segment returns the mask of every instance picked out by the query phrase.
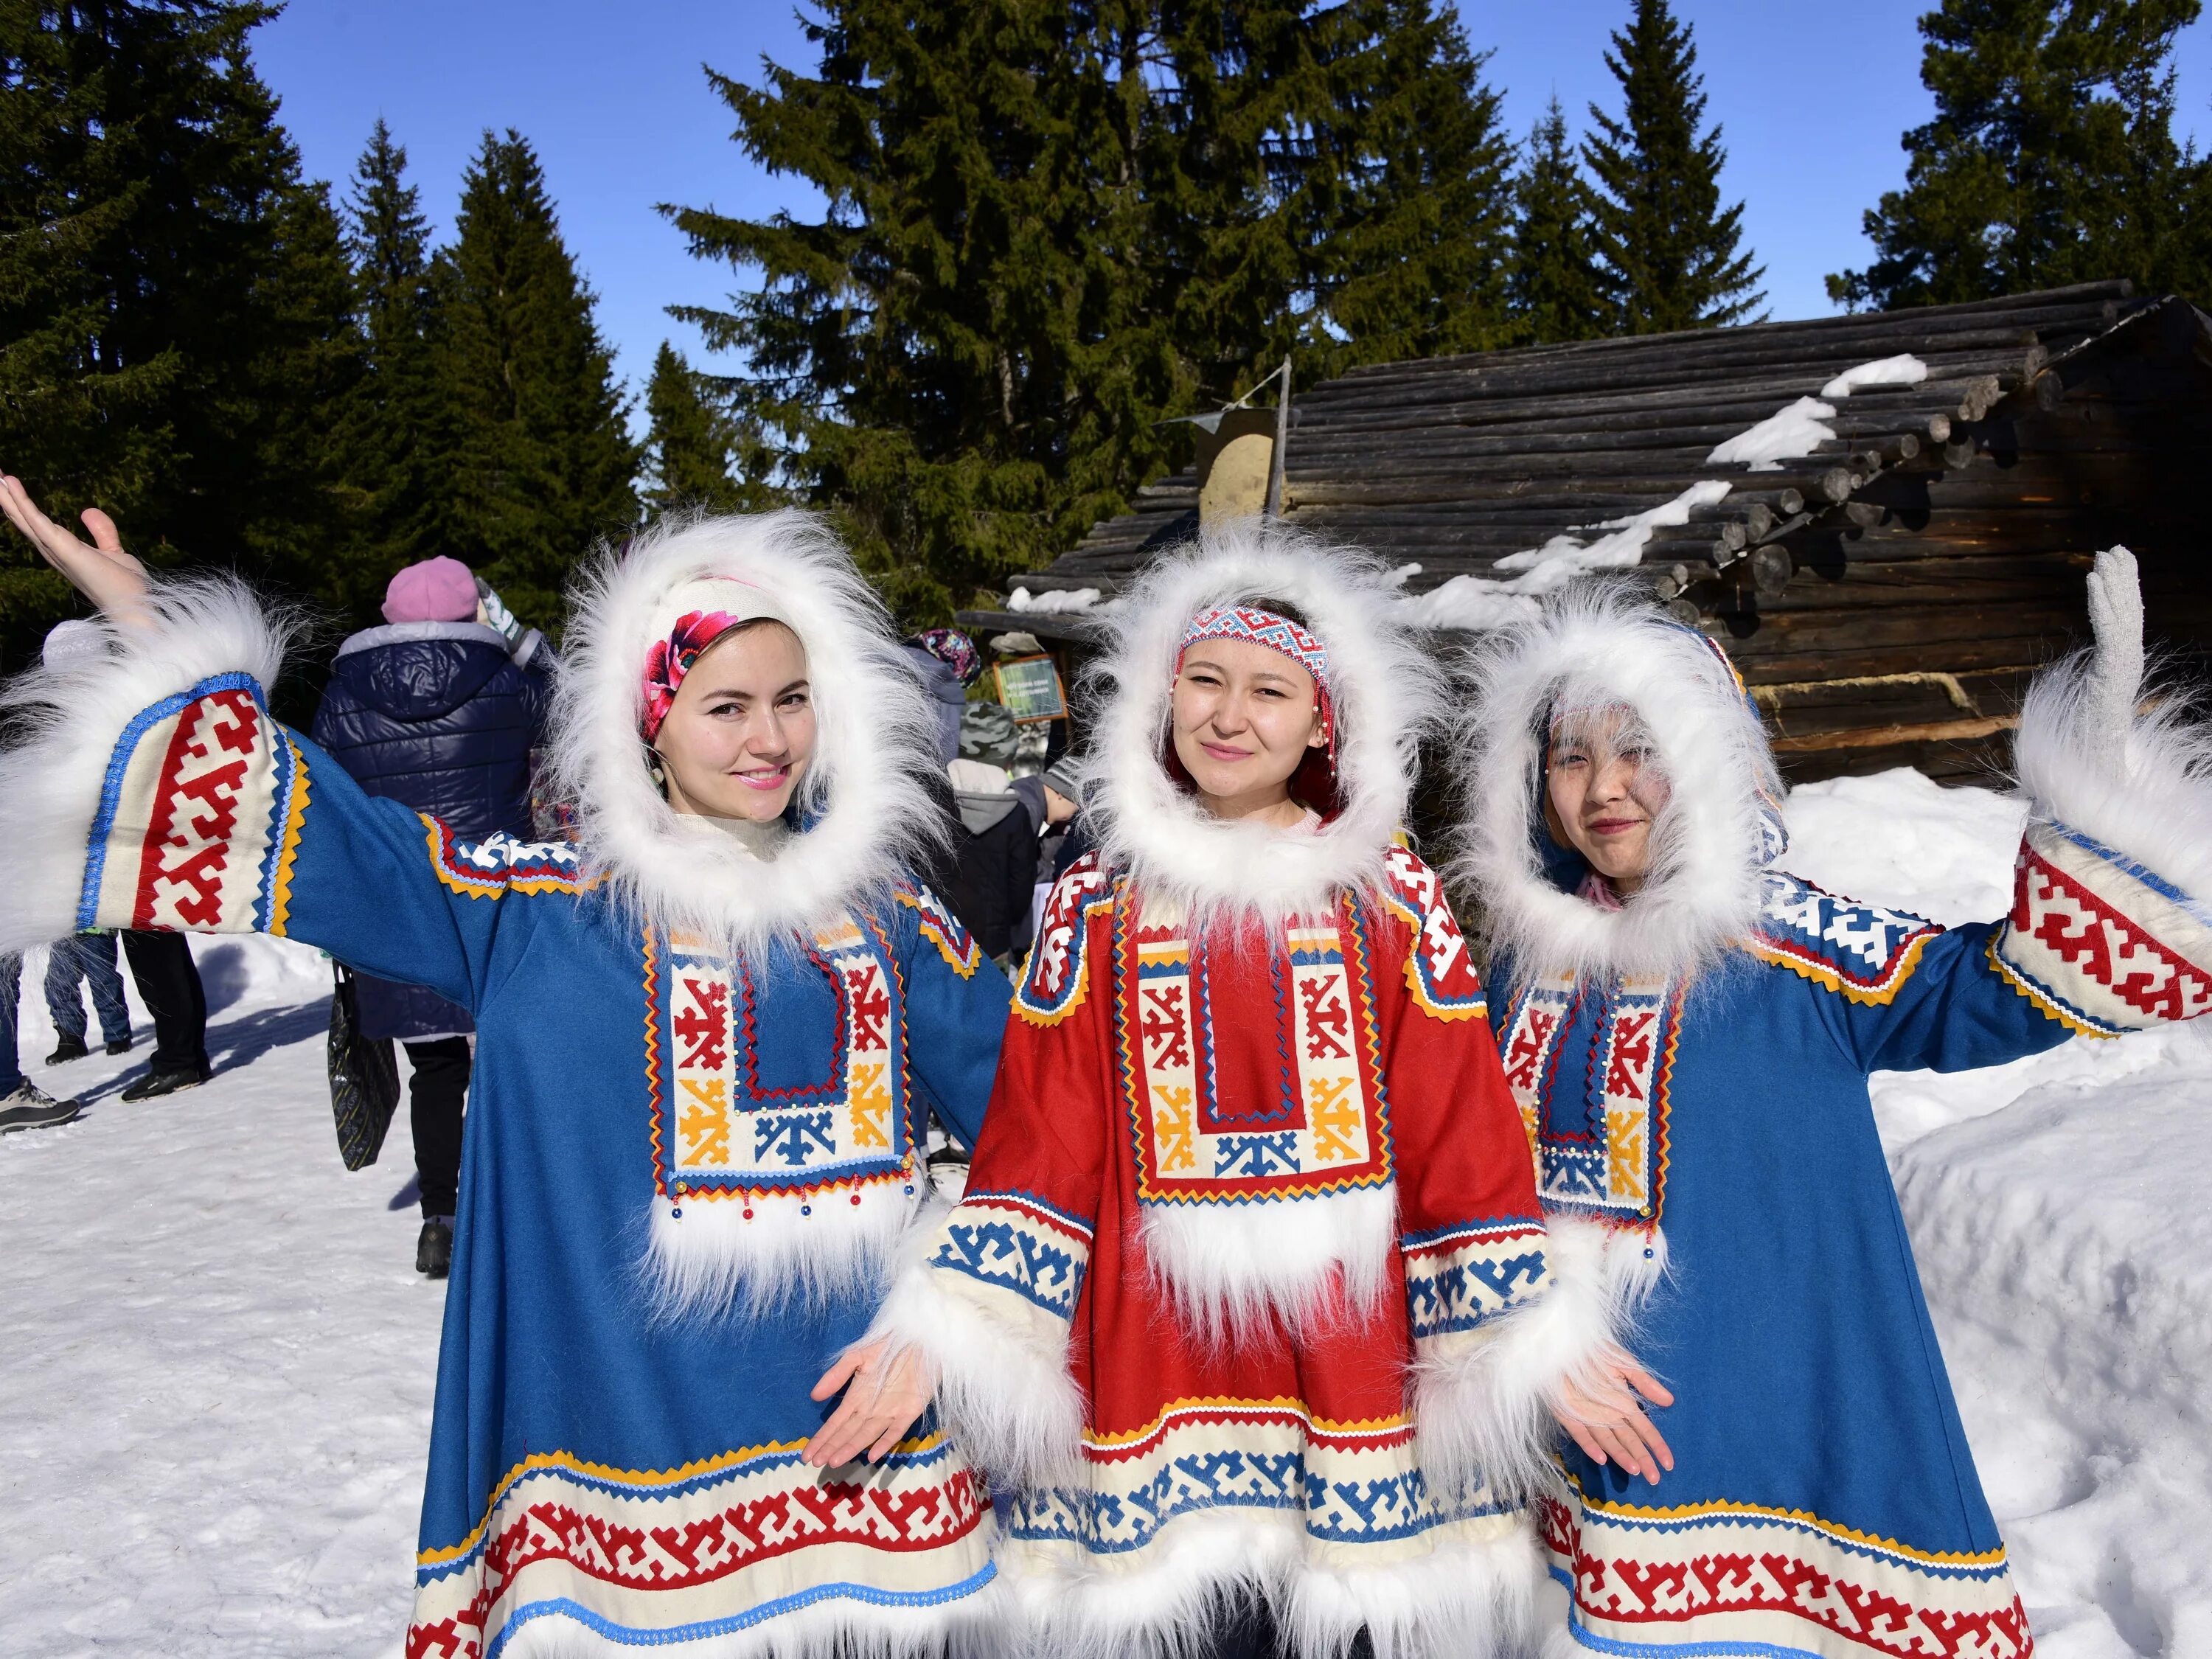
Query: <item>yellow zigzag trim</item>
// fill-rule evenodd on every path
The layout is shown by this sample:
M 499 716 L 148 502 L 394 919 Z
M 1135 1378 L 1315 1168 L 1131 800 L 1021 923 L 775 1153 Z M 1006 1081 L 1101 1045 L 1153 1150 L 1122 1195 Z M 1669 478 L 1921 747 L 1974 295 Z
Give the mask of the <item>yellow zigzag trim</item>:
M 1929 1565 L 1952 1566 L 1987 1566 L 2002 1565 L 2007 1558 L 2003 1547 L 1988 1553 L 1924 1552 L 1887 1538 L 1854 1529 L 1805 1511 L 1723 1500 L 1670 1507 L 1650 1507 L 1603 1502 L 1589 1497 L 1570 1472 L 1568 1478 L 1586 1511 L 1600 1516 L 1638 1520 L 1680 1521 L 1703 1518 L 1753 1517 L 1790 1522 L 1842 1541 L 1887 1552 Z
M 582 894 L 599 885 L 605 878 L 599 875 L 585 879 L 558 876 L 493 880 L 459 876 L 447 867 L 440 855 L 440 825 L 430 815 L 417 813 L 426 828 L 430 864 L 440 883 L 450 890 L 472 898 L 495 898 L 505 891 L 532 896 L 551 893 Z
M 763 1457 L 802 1452 L 808 1442 L 798 1441 L 737 1449 L 687 1463 L 672 1470 L 626 1470 L 586 1461 L 563 1450 L 532 1454 L 513 1467 L 495 1485 L 482 1520 L 458 1546 L 418 1553 L 419 1566 L 436 1566 L 465 1557 L 480 1543 L 499 1504 L 515 1484 L 534 1474 L 556 1469 L 615 1484 L 640 1486 L 672 1485 L 733 1468 Z M 909 1454 L 931 1449 L 941 1442 L 942 1436 L 935 1431 L 902 1441 L 894 1452 Z
M 1269 1412 L 1295 1416 L 1310 1429 L 1326 1435 L 1347 1436 L 1389 1431 L 1409 1426 L 1411 1419 L 1402 1414 L 1373 1419 L 1340 1421 L 1317 1417 L 1310 1411 L 1303 1400 L 1291 1396 L 1252 1399 L 1227 1396 L 1208 1396 L 1180 1399 L 1166 1403 L 1146 1427 L 1130 1432 L 1109 1434 L 1085 1431 L 1084 1445 L 1105 1449 L 1139 1443 L 1158 1435 L 1170 1418 L 1187 1413 L 1212 1412 Z
M 1890 1004 L 1915 970 L 1926 944 L 1940 934 L 1926 932 L 1911 939 L 1891 965 L 1883 987 L 1870 988 L 1855 986 L 1834 970 L 1771 947 L 1755 937 L 1744 940 L 1743 946 L 1749 954 L 1772 965 L 1788 968 L 1805 979 L 1842 994 L 1855 1002 L 1871 1006 Z
M 1997 951 L 2002 933 L 1992 935 L 1984 951 L 1992 969 L 2021 997 L 2030 1001 L 2040 1012 L 2068 1028 L 2075 1035 L 2108 1041 L 2121 1034 L 2086 1022 L 2059 1004 L 2014 969 Z
M 308 770 L 304 756 L 287 735 L 285 739 L 293 754 L 295 768 L 291 803 L 283 833 L 272 886 L 269 931 L 273 937 L 286 937 L 291 884 L 309 793 Z
M 980 946 L 971 936 L 969 942 L 969 951 L 964 960 L 958 956 L 937 920 L 916 896 L 901 889 L 894 889 L 894 900 L 916 912 L 918 930 L 934 947 L 947 966 L 963 979 L 973 976 L 981 959 Z

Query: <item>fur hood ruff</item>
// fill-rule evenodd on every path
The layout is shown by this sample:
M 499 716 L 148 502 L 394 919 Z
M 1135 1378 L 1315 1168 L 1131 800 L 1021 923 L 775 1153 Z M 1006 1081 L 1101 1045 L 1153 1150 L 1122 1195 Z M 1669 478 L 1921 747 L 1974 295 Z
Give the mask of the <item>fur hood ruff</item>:
M 711 939 L 735 955 L 756 955 L 776 935 L 806 935 L 881 893 L 925 852 L 938 817 L 922 781 L 933 753 L 933 729 L 918 679 L 900 656 L 883 605 L 821 520 L 794 510 L 746 517 L 670 519 L 582 572 L 574 586 L 550 727 L 550 762 L 556 788 L 574 806 L 577 841 L 589 872 L 605 878 L 612 901 L 659 930 Z M 737 842 L 687 834 L 649 776 L 640 729 L 642 672 L 653 620 L 672 588 L 703 576 L 735 578 L 765 590 L 804 645 L 817 724 L 817 749 L 793 803 L 803 832 L 787 838 L 771 865 L 762 863 Z
M 1534 617 L 1488 635 L 1469 649 L 1462 668 L 1477 690 L 1460 718 L 1457 746 L 1462 759 L 1462 831 L 1450 872 L 1488 907 L 1493 945 L 1522 975 L 1561 972 L 1652 977 L 1696 973 L 1753 930 L 1759 915 L 1766 866 L 1783 851 L 1779 782 L 1764 730 L 1733 668 L 1717 646 L 1615 583 L 1581 583 L 1549 598 Z M 1564 695 L 1578 703 L 1626 704 L 1641 717 L 1670 785 L 1670 799 L 1654 825 L 1652 872 L 1633 900 L 1617 911 L 1604 911 L 1562 887 L 1555 873 L 1562 855 L 1542 823 L 1540 799 L 1549 711 Z
M 1403 822 L 1415 774 L 1419 744 L 1441 708 L 1438 678 L 1393 612 L 1398 597 L 1379 562 L 1365 554 L 1328 545 L 1277 521 L 1248 518 L 1204 529 L 1188 547 L 1163 558 L 1100 616 L 1109 633 L 1107 649 L 1085 675 L 1100 711 L 1086 772 L 1085 793 L 1105 865 L 1129 872 L 1150 902 L 1189 914 L 1195 926 L 1250 917 L 1270 922 L 1328 906 L 1340 891 L 1370 892 L 1382 885 L 1384 858 Z M 1316 834 L 1291 836 L 1265 826 L 1216 820 L 1170 776 L 1163 763 L 1177 649 L 1190 618 L 1210 605 L 1272 599 L 1297 608 L 1328 650 L 1336 727 L 1337 812 Z

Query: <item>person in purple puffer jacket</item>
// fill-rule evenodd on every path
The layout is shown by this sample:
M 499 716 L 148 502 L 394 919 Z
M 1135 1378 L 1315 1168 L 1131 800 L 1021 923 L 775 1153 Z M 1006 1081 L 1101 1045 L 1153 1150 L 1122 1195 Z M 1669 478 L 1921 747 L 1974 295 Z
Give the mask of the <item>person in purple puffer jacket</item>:
M 459 842 L 478 842 L 501 830 L 526 842 L 532 836 L 532 752 L 541 743 L 554 653 L 538 632 L 522 629 L 465 563 L 444 556 L 407 566 L 390 583 L 382 609 L 387 624 L 354 634 L 343 643 L 312 727 L 312 737 L 372 796 L 388 796 L 447 824 Z M 363 1036 L 402 1042 L 411 1062 L 410 1116 L 424 1222 L 417 1248 L 416 1269 L 434 1279 L 445 1277 L 450 1261 L 465 1097 L 471 1075 L 472 1023 L 465 1011 L 424 988 L 356 975 L 356 994 Z

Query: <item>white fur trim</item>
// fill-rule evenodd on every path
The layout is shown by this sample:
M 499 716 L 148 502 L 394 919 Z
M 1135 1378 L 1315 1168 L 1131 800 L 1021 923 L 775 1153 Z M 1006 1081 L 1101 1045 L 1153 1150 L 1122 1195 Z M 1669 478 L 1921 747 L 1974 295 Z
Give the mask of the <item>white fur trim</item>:
M 1220 1346 L 1277 1319 L 1294 1334 L 1339 1316 L 1334 1289 L 1341 1284 L 1343 1302 L 1361 1311 L 1376 1306 L 1389 1282 L 1389 1267 L 1398 1245 L 1395 1186 L 1221 1205 L 1146 1203 L 1141 1206 L 1141 1237 L 1149 1265 L 1188 1331 L 1206 1345 Z
M 1521 1654 L 1533 1638 L 1534 1591 L 1544 1570 L 1532 1531 L 1522 1516 L 1462 1524 L 1425 1554 L 1365 1565 L 1322 1561 L 1296 1511 L 1200 1511 L 1176 1519 L 1136 1555 L 1075 1558 L 1068 1546 L 1048 1549 L 1012 1537 L 1001 1546 L 1000 1561 L 1030 1632 L 1031 1651 L 1057 1659 L 1164 1659 L 1200 1650 L 1218 1623 L 1243 1599 L 1264 1597 L 1283 1627 L 1287 1650 L 1300 1659 L 1337 1659 L 1365 1631 L 1377 1659 L 1479 1659 Z
M 2199 707 L 2173 688 L 2136 685 L 2130 695 L 2100 683 L 2094 651 L 2084 651 L 2052 666 L 2037 678 L 2025 701 L 2015 748 L 2018 781 L 2039 820 L 2064 825 L 2130 857 L 2195 900 L 2202 920 L 2212 900 L 2212 732 Z M 2138 706 L 2148 689 L 2160 696 L 2154 707 L 2126 718 L 2118 710 Z
M 578 842 L 590 872 L 605 876 L 613 902 L 657 929 L 711 939 L 731 954 L 755 957 L 773 936 L 809 933 L 884 891 L 945 830 L 922 780 L 933 768 L 935 727 L 918 679 L 902 658 L 881 604 L 823 522 L 799 512 L 747 516 L 668 519 L 581 574 L 570 595 L 570 623 L 557 669 L 549 762 L 559 791 L 575 804 Z M 647 774 L 639 729 L 643 662 L 665 596 L 678 585 L 706 575 L 733 577 L 764 589 L 805 648 L 817 730 L 816 753 L 799 789 L 799 805 L 811 823 L 767 866 L 738 848 L 684 836 Z
M 511 652 L 510 641 L 501 630 L 482 623 L 426 621 L 401 623 L 388 623 L 365 629 L 347 637 L 337 649 L 337 658 L 390 645 L 433 641 L 446 641 L 485 644 L 495 647 L 504 654 Z
M 286 612 L 270 610 L 235 579 L 211 578 L 161 583 L 149 594 L 145 625 L 99 622 L 106 647 L 73 657 L 57 666 L 35 665 L 8 682 L 0 702 L 21 740 L 0 755 L 0 844 L 8 849 L 8 899 L 0 912 L 0 951 L 17 951 L 76 932 L 88 844 L 111 756 L 125 726 L 145 708 L 215 675 L 243 672 L 265 688 L 273 684 L 298 622 Z
M 1413 1394 L 1421 1464 L 1436 1488 L 1447 1492 L 1486 1484 L 1491 1491 L 1522 1499 L 1556 1486 L 1559 1476 L 1550 1452 L 1560 1431 L 1550 1409 L 1559 1389 L 1609 1347 L 1626 1347 L 1637 1309 L 1666 1272 L 1664 1233 L 1609 1230 L 1593 1221 L 1547 1217 L 1546 1285 L 1540 1298 L 1466 1334 L 1425 1341 L 1413 1367 Z
M 871 1181 L 853 1188 L 862 1201 L 855 1206 L 842 1190 L 823 1194 L 756 1192 L 710 1199 L 693 1194 L 678 1205 L 665 1195 L 652 1199 L 646 1270 L 657 1317 L 673 1320 L 696 1312 L 718 1312 L 737 1304 L 755 1318 L 795 1303 L 818 1307 L 833 1299 L 879 1295 L 922 1200 L 907 1197 L 897 1184 Z
M 977 1285 L 971 1296 L 958 1275 L 916 1258 L 902 1271 L 861 1341 L 889 1339 L 896 1347 L 917 1350 L 936 1376 L 936 1401 L 948 1435 L 963 1455 L 992 1474 L 1027 1486 L 1079 1480 L 1085 1401 L 1067 1365 L 1069 1328 L 1066 1322 L 1012 1295 Z M 933 1243 L 936 1229 L 923 1235 Z
M 1255 916 L 1267 921 L 1327 907 L 1341 890 L 1374 891 L 1382 885 L 1382 860 L 1406 815 L 1420 738 L 1440 708 L 1440 684 L 1431 664 L 1396 617 L 1397 591 L 1370 556 L 1324 544 L 1277 521 L 1245 518 L 1205 528 L 1192 545 L 1158 561 L 1117 601 L 1097 614 L 1110 631 L 1110 644 L 1086 675 L 1102 705 L 1085 782 L 1106 866 L 1132 873 L 1149 903 L 1174 905 L 1201 927 L 1216 917 Z M 1207 605 L 1273 597 L 1298 608 L 1329 652 L 1336 728 L 1339 814 L 1316 834 L 1287 835 L 1267 826 L 1213 819 L 1162 765 L 1177 647 L 1188 620 Z
M 1451 873 L 1474 890 L 1489 910 L 1493 948 L 1508 955 L 1517 973 L 1620 974 L 1650 977 L 1696 972 L 1753 927 L 1760 913 L 1768 817 L 1781 792 L 1765 733 L 1733 673 L 1702 638 L 1617 584 L 1583 583 L 1547 599 L 1539 616 L 1485 636 L 1469 649 L 1462 667 L 1478 690 L 1460 719 L 1463 827 Z M 1671 786 L 1670 799 L 1654 826 L 1652 871 L 1631 903 L 1607 912 L 1553 884 L 1540 858 L 1541 777 L 1547 734 L 1537 725 L 1563 689 L 1577 699 L 1627 704 L 1642 717 Z
M 1012 1622 L 1014 1600 L 1001 1580 L 995 1580 L 955 1601 L 930 1605 L 878 1606 L 848 1595 L 809 1603 L 744 1628 L 687 1641 L 651 1640 L 650 1651 L 675 1659 L 943 1659 L 948 1650 L 965 1659 L 1011 1659 L 1019 1650 Z M 510 1623 L 501 1652 L 504 1659 L 635 1659 L 641 1646 L 602 1634 L 569 1615 L 548 1611 L 519 1626 Z

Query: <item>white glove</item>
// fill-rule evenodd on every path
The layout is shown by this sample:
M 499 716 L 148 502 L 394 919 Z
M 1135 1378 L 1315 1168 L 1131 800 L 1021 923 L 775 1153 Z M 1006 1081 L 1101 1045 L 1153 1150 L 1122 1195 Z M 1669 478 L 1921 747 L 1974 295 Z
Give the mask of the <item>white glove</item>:
M 2098 553 L 2087 580 L 2087 603 L 2095 646 L 2086 688 L 2084 713 L 2093 732 L 2122 744 L 2135 717 L 2144 670 L 2143 612 L 2135 555 L 2122 545 Z

